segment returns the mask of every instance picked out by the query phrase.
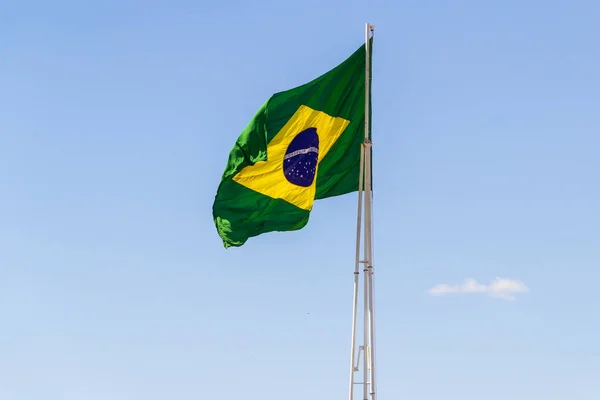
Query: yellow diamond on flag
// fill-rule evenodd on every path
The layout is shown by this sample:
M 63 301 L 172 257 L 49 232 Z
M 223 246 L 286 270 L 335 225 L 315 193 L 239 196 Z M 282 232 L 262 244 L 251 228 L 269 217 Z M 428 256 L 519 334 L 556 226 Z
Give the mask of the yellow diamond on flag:
M 282 199 L 302 209 L 311 210 L 315 196 L 319 162 L 324 158 L 331 148 L 347 127 L 350 121 L 337 117 L 332 117 L 323 112 L 302 105 L 267 145 L 267 161 L 260 161 L 253 165 L 245 167 L 233 177 L 234 181 L 252 190 L 275 199 Z

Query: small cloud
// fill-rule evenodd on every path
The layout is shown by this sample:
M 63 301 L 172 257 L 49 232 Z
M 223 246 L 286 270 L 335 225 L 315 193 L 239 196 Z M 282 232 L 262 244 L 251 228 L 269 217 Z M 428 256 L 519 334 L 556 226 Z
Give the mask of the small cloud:
M 502 278 L 496 278 L 488 286 L 478 283 L 475 279 L 468 278 L 461 284 L 457 285 L 439 284 L 435 286 L 428 291 L 432 296 L 440 296 L 455 293 L 488 293 L 490 296 L 507 300 L 515 300 L 514 294 L 529 292 L 529 288 L 522 282 L 517 280 Z

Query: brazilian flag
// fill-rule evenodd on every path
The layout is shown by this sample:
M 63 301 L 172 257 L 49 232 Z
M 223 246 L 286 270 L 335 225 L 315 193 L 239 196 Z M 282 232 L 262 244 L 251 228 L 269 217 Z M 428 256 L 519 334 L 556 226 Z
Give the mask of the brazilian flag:
M 213 205 L 213 216 L 216 227 L 225 247 L 241 246 L 250 238 L 267 232 L 299 230 L 307 224 L 314 201 L 357 191 L 359 184 L 360 154 L 365 130 L 365 88 L 366 52 L 367 46 L 363 45 L 338 66 L 310 82 L 298 87 L 272 95 L 261 107 L 238 138 L 229 156 Z

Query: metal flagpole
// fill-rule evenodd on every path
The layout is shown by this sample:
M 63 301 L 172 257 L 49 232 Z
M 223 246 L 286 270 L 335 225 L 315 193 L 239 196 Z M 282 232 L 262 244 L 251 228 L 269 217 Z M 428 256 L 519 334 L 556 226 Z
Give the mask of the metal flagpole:
M 352 327 L 351 352 L 350 379 L 349 396 L 349 400 L 353 400 L 354 386 L 354 378 L 356 354 L 356 337 L 357 315 L 358 300 L 359 280 L 360 253 L 362 220 L 363 181 L 364 165 L 364 155 L 361 147 L 360 158 L 359 187 L 358 194 L 357 230 L 356 235 L 356 249 L 355 260 L 354 283 L 353 308 Z
M 360 171 L 358 197 L 358 205 L 356 251 L 354 278 L 354 287 L 352 329 L 350 381 L 349 400 L 354 400 L 354 385 L 363 384 L 362 400 L 376 400 L 375 373 L 375 359 L 373 273 L 372 209 L 371 154 L 372 146 L 370 124 L 371 74 L 370 67 L 371 63 L 370 56 L 370 39 L 374 32 L 374 26 L 366 23 L 365 42 L 366 57 L 365 78 L 365 132 L 364 141 L 361 147 L 360 162 Z M 363 271 L 364 291 L 363 324 L 363 345 L 359 346 L 357 355 L 357 340 L 356 335 L 358 306 L 359 270 L 360 263 L 364 265 Z M 362 355 L 362 382 L 357 382 L 355 373 L 360 371 L 361 357 Z M 360 256 L 361 238 L 363 247 L 363 260 Z M 364 227 L 362 223 L 362 216 L 364 212 Z M 364 236 L 360 237 L 364 230 Z
M 374 26 L 367 23 L 365 32 L 366 50 L 365 89 L 365 139 L 364 143 L 365 163 L 365 225 L 364 244 L 365 272 L 364 276 L 365 284 L 365 346 L 366 350 L 364 356 L 367 361 L 365 365 L 369 367 L 369 381 L 365 380 L 365 389 L 369 385 L 371 400 L 375 400 L 375 371 L 374 324 L 373 316 L 374 312 L 373 289 L 373 273 L 372 228 L 372 159 L 371 161 L 372 149 L 370 114 L 371 87 L 370 33 L 374 32 Z

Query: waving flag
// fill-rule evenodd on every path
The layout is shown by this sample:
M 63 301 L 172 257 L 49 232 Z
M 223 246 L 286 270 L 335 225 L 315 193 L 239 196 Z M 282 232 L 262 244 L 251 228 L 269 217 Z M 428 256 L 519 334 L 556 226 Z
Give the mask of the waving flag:
M 365 113 L 365 78 L 366 48 L 364 44 L 343 62 L 330 71 L 302 86 L 272 95 L 258 111 L 238 138 L 229 156 L 213 205 L 213 216 L 216 227 L 225 247 L 241 246 L 251 237 L 274 231 L 290 231 L 303 228 L 307 223 L 315 200 L 358 191 L 361 143 L 364 139 Z

